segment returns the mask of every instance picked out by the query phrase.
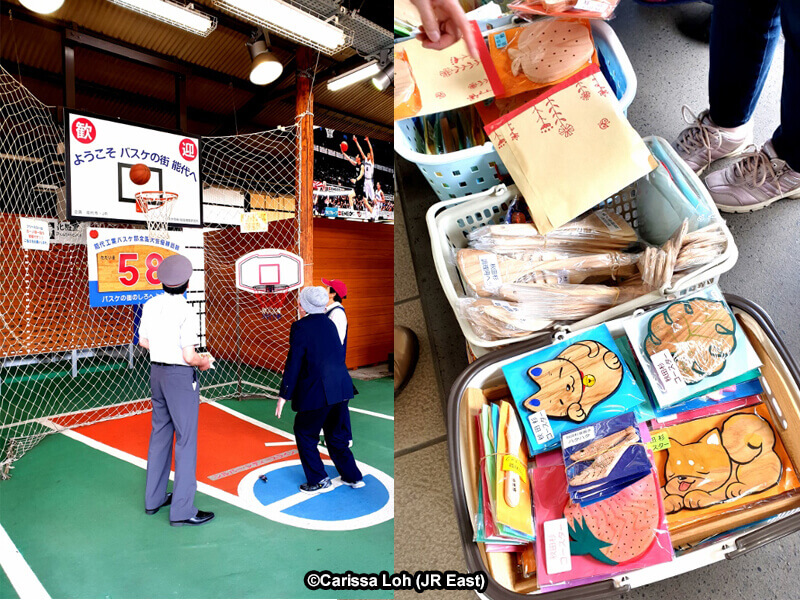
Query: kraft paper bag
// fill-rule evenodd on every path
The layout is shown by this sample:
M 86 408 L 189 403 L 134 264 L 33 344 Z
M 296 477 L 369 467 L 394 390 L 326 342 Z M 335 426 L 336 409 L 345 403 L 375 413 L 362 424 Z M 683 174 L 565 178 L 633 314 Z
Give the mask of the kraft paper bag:
M 537 229 L 544 234 L 568 222 L 656 168 L 657 164 L 641 138 L 628 122 L 615 95 L 597 66 L 591 65 L 512 112 L 486 126 L 486 131 L 526 201 Z
M 395 57 L 407 60 L 407 66 L 410 71 L 410 77 L 416 87 L 414 93 L 418 94 L 421 106 L 410 106 L 406 99 L 403 103 L 395 103 L 395 120 L 441 112 L 468 105 L 503 94 L 502 84 L 491 62 L 488 49 L 483 39 L 478 25 L 472 20 L 469 33 L 477 40 L 480 53 L 480 60 L 474 58 L 470 55 L 466 42 L 462 39 L 451 46 L 442 50 L 424 49 L 420 40 L 415 39 L 395 45 Z

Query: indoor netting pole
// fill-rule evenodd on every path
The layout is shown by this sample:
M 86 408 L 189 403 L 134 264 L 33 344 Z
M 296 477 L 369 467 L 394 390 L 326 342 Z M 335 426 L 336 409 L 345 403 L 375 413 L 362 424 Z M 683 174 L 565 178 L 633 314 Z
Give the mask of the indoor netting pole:
M 299 253 L 304 262 L 304 285 L 313 285 L 313 196 L 312 192 L 314 151 L 313 136 L 313 91 L 312 86 L 314 71 L 313 51 L 309 48 L 301 46 L 297 51 L 296 58 L 297 64 L 296 87 L 296 110 L 299 137 L 297 167 L 298 176 L 297 185 L 297 202 L 299 234 Z

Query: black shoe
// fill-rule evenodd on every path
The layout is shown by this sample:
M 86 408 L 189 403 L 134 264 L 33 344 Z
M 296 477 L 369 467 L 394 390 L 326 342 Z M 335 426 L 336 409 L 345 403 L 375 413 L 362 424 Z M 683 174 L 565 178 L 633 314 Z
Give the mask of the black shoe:
M 146 509 L 145 511 L 147 515 L 152 515 L 157 513 L 161 507 L 170 505 L 172 501 L 172 493 L 168 493 L 165 500 L 162 504 L 157 507 L 153 509 Z
M 197 514 L 193 517 L 189 519 L 178 521 L 170 521 L 170 525 L 175 527 L 187 525 L 192 525 L 192 526 L 205 524 L 214 518 L 214 512 L 207 512 L 198 510 Z
M 324 493 L 333 490 L 332 483 L 330 478 L 326 477 L 318 483 L 313 485 L 306 483 L 300 485 L 300 492 L 308 494 L 313 494 Z

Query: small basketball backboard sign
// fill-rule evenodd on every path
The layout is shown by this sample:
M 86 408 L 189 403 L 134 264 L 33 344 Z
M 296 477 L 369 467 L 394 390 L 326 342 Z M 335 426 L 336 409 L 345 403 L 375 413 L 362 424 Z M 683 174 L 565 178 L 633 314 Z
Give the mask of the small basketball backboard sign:
M 236 262 L 236 286 L 240 289 L 253 293 L 276 292 L 287 292 L 303 286 L 303 260 L 295 254 L 281 249 L 261 249 L 249 253 L 239 258 Z

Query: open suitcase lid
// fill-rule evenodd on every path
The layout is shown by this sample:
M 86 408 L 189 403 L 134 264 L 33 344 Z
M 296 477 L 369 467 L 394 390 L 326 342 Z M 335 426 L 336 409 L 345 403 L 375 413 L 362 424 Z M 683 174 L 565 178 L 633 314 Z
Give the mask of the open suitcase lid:
M 462 463 L 460 449 L 460 422 L 459 413 L 462 399 L 471 382 L 480 371 L 497 363 L 524 353 L 538 349 L 552 342 L 552 331 L 545 331 L 533 339 L 494 351 L 478 359 L 467 367 L 455 381 L 449 393 L 446 415 L 451 482 L 453 487 L 455 510 L 467 565 L 469 571 L 487 571 L 478 544 L 473 541 L 473 526 L 467 507 L 467 500 L 462 481 Z M 777 351 L 793 381 L 800 387 L 800 369 L 779 336 L 772 320 L 762 308 L 753 302 L 732 294 L 725 294 L 725 299 L 732 308 L 744 312 L 754 320 Z M 724 552 L 724 557 L 730 560 L 800 530 L 800 514 L 793 514 L 735 538 L 735 548 Z M 619 585 L 614 578 L 575 587 L 549 592 L 538 592 L 534 595 L 556 600 L 599 600 L 618 596 L 632 589 L 629 584 Z M 490 574 L 484 595 L 493 600 L 511 600 L 527 596 L 500 586 Z

